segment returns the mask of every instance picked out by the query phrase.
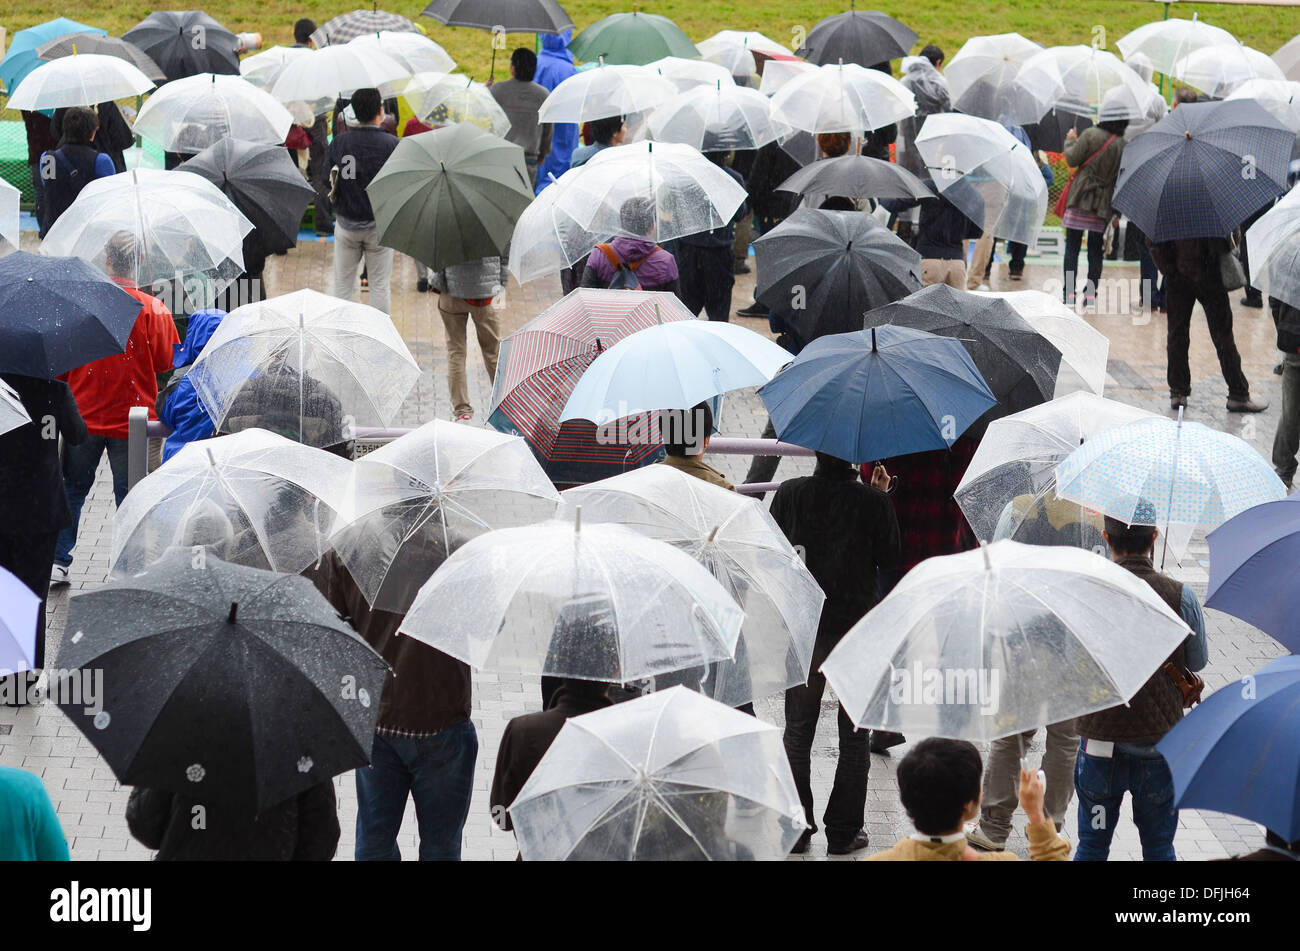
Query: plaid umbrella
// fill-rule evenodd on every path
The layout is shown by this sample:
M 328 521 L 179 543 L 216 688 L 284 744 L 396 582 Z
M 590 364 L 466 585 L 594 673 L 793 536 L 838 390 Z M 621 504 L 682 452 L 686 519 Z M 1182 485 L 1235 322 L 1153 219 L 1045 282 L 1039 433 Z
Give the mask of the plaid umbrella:
M 595 422 L 570 419 L 561 424 L 559 418 L 579 378 L 600 353 L 631 333 L 663 322 L 693 319 L 672 293 L 577 288 L 502 342 L 488 422 L 499 431 L 524 437 L 548 476 L 556 483 L 581 484 L 621 473 L 655 460 L 661 447 L 656 414 L 638 414 L 622 422 L 626 434 L 645 434 L 635 442 L 599 434 Z
M 1183 104 L 1125 147 L 1112 204 L 1115 210 L 1128 216 L 1153 242 L 1228 235 L 1250 215 L 1287 190 L 1287 171 L 1295 135 L 1253 100 Z
M 319 47 L 342 44 L 365 34 L 373 34 L 383 31 L 424 33 L 419 27 L 404 16 L 376 9 L 369 11 L 359 9 L 333 17 L 323 24 L 311 36 L 311 40 Z

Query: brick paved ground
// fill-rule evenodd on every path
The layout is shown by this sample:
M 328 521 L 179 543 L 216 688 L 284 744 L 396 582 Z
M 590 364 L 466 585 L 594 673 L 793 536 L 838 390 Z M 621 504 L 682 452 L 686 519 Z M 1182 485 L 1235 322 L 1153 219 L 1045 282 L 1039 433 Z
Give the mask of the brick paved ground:
M 130 838 L 123 816 L 127 794 L 87 740 L 52 705 L 22 709 L 0 708 L 0 764 L 28 769 L 42 777 L 56 805 L 75 859 L 145 859 L 152 854 Z M 1258 417 L 1232 417 L 1224 411 L 1225 390 L 1203 320 L 1194 321 L 1192 363 L 1194 389 L 1187 417 L 1238 434 L 1268 456 L 1278 416 L 1272 325 L 1265 312 L 1238 308 L 1236 336 L 1255 395 L 1274 401 L 1274 407 Z M 512 836 L 494 829 L 489 817 L 487 794 L 500 735 L 510 717 L 540 708 L 537 679 L 474 672 L 474 720 L 481 741 L 472 808 L 463 839 L 465 859 L 511 860 L 516 856 Z M 416 294 L 413 262 L 399 255 L 394 281 L 393 316 L 424 371 L 396 424 L 415 426 L 434 417 L 450 417 L 443 332 L 434 294 Z M 1088 318 L 1112 340 L 1107 396 L 1167 413 L 1163 317 L 1121 314 Z M 57 657 L 69 596 L 102 583 L 107 578 L 112 526 L 112 497 L 105 467 L 85 508 L 70 586 L 51 593 L 48 656 Z M 1210 688 L 1218 689 L 1286 652 L 1272 639 L 1228 615 L 1206 611 L 1211 660 L 1204 675 Z M 1208 859 L 1257 848 L 1263 837 L 1256 824 L 1216 813 L 1183 811 L 1175 843 L 1180 859 Z M 872 756 L 867 820 L 873 847 L 853 859 L 888 846 L 911 830 L 899 803 L 894 771 L 906 745 L 888 757 Z M 309 286 L 329 292 L 330 243 L 305 243 L 285 257 L 271 259 L 267 277 L 273 295 Z M 836 699 L 827 691 L 813 757 L 813 782 L 819 814 L 827 799 L 836 759 Z M 516 329 L 559 296 L 558 281 L 538 281 L 521 288 L 512 283 L 503 301 L 505 331 Z M 757 398 L 750 390 L 728 397 L 719 426 L 728 435 L 759 436 L 766 417 Z M 337 858 L 352 858 L 356 804 L 352 775 L 337 778 L 342 834 Z M 1170 571 L 1204 595 L 1209 565 L 1204 538 L 1197 538 L 1185 562 Z M 993 289 L 1035 288 L 1058 275 L 1059 268 L 1031 259 L 1024 283 L 1010 284 L 998 264 L 993 276 Z M 481 425 L 491 387 L 473 342 L 469 358 L 471 392 Z M 1112 859 L 1140 859 L 1140 847 L 1127 802 L 1124 820 L 1115 837 Z M 408 806 L 400 842 L 404 859 L 416 857 L 415 818 Z M 748 458 L 716 457 L 709 460 L 735 481 L 743 481 Z M 758 716 L 779 726 L 784 720 L 779 696 L 756 703 Z M 739 278 L 732 303 L 739 308 L 751 300 L 752 276 Z M 783 460 L 780 477 L 808 473 L 809 461 Z M 1136 266 L 1108 262 L 1106 276 L 1136 278 Z M 818 835 L 804 860 L 825 859 L 825 839 Z M 1023 832 L 1015 830 L 1008 846 L 1026 856 Z M 737 320 L 754 330 L 767 333 L 766 321 Z M 1072 807 L 1066 831 L 1075 840 L 1075 815 Z M 1031 752 L 1042 753 L 1041 736 Z

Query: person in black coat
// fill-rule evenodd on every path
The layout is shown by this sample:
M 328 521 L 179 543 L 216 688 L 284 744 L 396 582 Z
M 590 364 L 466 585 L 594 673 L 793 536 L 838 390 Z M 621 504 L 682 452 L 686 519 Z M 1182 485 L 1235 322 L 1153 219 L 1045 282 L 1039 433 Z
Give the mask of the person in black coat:
M 116 172 L 120 173 L 126 170 L 124 151 L 134 145 L 134 134 L 114 101 L 97 104 L 96 108 L 99 124 L 94 143 L 98 151 L 109 156 L 113 163 Z M 56 142 L 62 139 L 62 124 L 67 108 L 56 109 L 51 120 L 51 129 L 53 138 Z

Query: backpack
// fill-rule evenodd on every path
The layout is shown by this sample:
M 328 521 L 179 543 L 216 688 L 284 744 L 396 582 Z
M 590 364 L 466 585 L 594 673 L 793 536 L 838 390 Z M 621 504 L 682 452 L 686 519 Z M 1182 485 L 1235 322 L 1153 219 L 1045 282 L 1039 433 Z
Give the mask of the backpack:
M 600 244 L 596 247 L 603 253 L 613 269 L 613 274 L 607 286 L 610 289 L 618 289 L 643 290 L 642 286 L 636 272 L 649 255 L 633 263 L 624 262 L 610 244 Z M 657 244 L 650 254 L 659 249 Z
M 42 226 L 40 237 L 44 237 L 45 233 L 72 204 L 81 191 L 94 177 L 94 163 L 99 152 L 84 146 L 92 157 L 89 173 L 85 172 L 61 148 L 48 153 L 55 163 L 54 177 L 42 182 L 44 206 Z

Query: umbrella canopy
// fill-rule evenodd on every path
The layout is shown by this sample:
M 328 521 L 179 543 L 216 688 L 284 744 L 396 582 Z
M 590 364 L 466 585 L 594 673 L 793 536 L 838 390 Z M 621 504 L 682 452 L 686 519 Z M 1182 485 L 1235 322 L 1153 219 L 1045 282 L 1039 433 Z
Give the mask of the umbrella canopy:
M 807 35 L 804 44 L 796 54 L 816 64 L 850 63 L 869 68 L 907 54 L 918 40 L 918 34 L 901 22 L 878 11 L 851 11 L 830 16 L 819 21 Z
M 763 94 L 771 97 L 785 85 L 799 76 L 816 71 L 820 67 L 804 60 L 792 58 L 790 59 L 769 59 L 765 65 L 759 87 Z
M 693 58 L 700 56 L 700 52 L 685 34 L 666 16 L 639 12 L 619 13 L 607 16 L 589 25 L 575 36 L 568 45 L 576 58 L 585 61 L 601 61 L 611 64 L 643 65 L 666 56 Z
M 0 186 L 0 256 L 4 256 L 18 249 L 20 240 L 20 212 L 21 192 L 8 181 L 1 181 Z
M 369 11 L 359 9 L 338 15 L 321 24 L 311 36 L 312 42 L 318 47 L 336 46 L 347 43 L 363 35 L 385 32 L 403 32 L 422 36 L 421 28 L 404 16 L 373 8 Z
M 1174 18 L 1148 23 L 1131 31 L 1117 41 L 1116 46 L 1126 60 L 1140 53 L 1149 59 L 1155 71 L 1171 75 L 1176 64 L 1190 53 L 1202 48 L 1237 43 L 1235 37 L 1227 31 L 1199 20 L 1198 15 L 1194 13 L 1191 19 Z
M 1100 535 L 1100 516 L 1085 513 L 1078 504 L 1056 500 L 1056 467 L 1076 448 L 1102 431 L 1156 414 L 1088 393 L 1077 392 L 991 422 L 953 496 L 980 541 L 1008 538 L 1027 544 L 1050 545 L 1072 545 L 1105 556 L 1108 548 Z
M 722 30 L 696 45 L 703 59 L 722 66 L 730 75 L 748 80 L 758 76 L 758 59 L 774 56 L 794 56 L 789 48 L 756 31 Z
M 189 373 L 196 392 L 220 432 L 233 432 L 254 426 L 280 432 L 299 442 L 322 448 L 350 439 L 353 426 L 389 426 L 420 374 L 417 363 L 388 315 L 373 308 L 306 289 L 234 309 L 223 319 Z
M 32 70 L 9 99 L 8 108 L 20 110 L 48 110 L 76 106 L 93 106 L 100 102 L 137 96 L 153 88 L 155 84 L 134 65 L 115 56 L 92 54 L 83 54 L 51 60 Z
M 223 140 L 232 139 L 271 145 L 283 145 L 293 122 L 291 114 L 279 101 L 240 76 L 198 74 L 171 82 L 150 97 L 141 109 L 134 123 L 136 133 L 155 142 L 165 150 L 186 153 L 197 153 Z
M 1033 149 L 1051 152 L 1063 152 L 1067 134 L 1072 128 L 1078 135 L 1094 124 L 1089 117 L 1058 109 L 1054 106 L 1036 122 L 1026 123 L 1022 126 L 1030 140 Z
M 48 232 L 41 246 L 41 254 L 78 257 L 109 270 L 108 252 L 120 259 L 119 275 L 135 287 L 148 288 L 157 282 L 202 279 L 218 293 L 244 272 L 242 239 L 254 226 L 214 184 L 189 172 L 138 169 L 89 182 L 80 192 L 69 213 L 63 214 Z
M 364 49 L 378 51 L 399 63 L 410 73 L 431 72 L 447 73 L 456 68 L 456 63 L 441 45 L 421 33 L 385 31 L 363 34 L 348 42 Z
M 189 551 L 178 551 L 143 572 L 74 597 L 68 607 L 68 636 L 62 641 L 57 664 L 75 678 L 82 667 L 104 671 L 102 707 L 97 713 L 77 702 L 60 707 L 103 756 L 121 783 L 170 791 L 199 801 L 228 804 L 255 814 L 339 774 L 368 763 L 387 665 L 341 618 L 307 578 L 229 564 L 210 557 L 197 569 Z
M 1226 97 L 1245 82 L 1256 79 L 1283 81 L 1286 77 L 1282 70 L 1267 54 L 1238 43 L 1232 43 L 1201 48 L 1190 53 L 1176 63 L 1171 73 L 1173 77 L 1215 97 Z
M 1292 572 L 1286 570 L 1288 554 L 1300 551 L 1300 497 L 1290 496 L 1282 500 L 1264 503 L 1244 510 L 1211 532 L 1208 538 L 1210 557 L 1210 577 L 1206 605 L 1240 618 L 1267 633 L 1294 653 L 1300 650 L 1300 638 L 1295 620 L 1300 597 Z
M 873 308 L 908 295 L 920 287 L 920 256 L 868 213 L 800 208 L 754 243 L 758 268 L 757 299 L 785 317 L 802 341 L 808 341 L 822 335 L 861 329 L 861 316 Z
M 155 11 L 123 35 L 123 39 L 138 47 L 157 63 L 170 81 L 201 73 L 239 74 L 238 39 L 234 34 L 210 16 L 200 11 Z
M 698 86 L 678 94 L 656 108 L 648 117 L 645 128 L 646 138 L 658 141 L 684 144 L 705 152 L 722 152 L 756 150 L 777 138 L 777 129 L 772 122 L 770 100 L 757 90 L 719 81 L 713 86 Z
M 805 347 L 793 362 L 759 390 L 779 439 L 857 463 L 950 446 L 959 435 L 997 402 L 960 342 L 903 327 L 884 326 L 854 333 L 823 335 Z
M 11 672 L 34 669 L 36 654 L 36 631 L 41 600 L 30 588 L 5 568 L 0 567 L 0 670 L 7 674 Z
M 1014 116 L 1021 121 L 1039 120 L 1050 108 L 1086 116 L 1096 122 L 1104 102 L 1113 103 L 1107 117 L 1118 108 L 1113 104 L 1124 101 L 1114 97 L 1118 90 L 1127 91 L 1132 101 L 1126 113 L 1116 112 L 1114 118 L 1138 118 L 1143 115 L 1148 84 L 1131 68 L 1110 52 L 1087 45 L 1049 47 L 1035 54 L 1022 64 L 1015 81 L 1018 92 L 1035 106 L 1030 112 Z
M 522 440 L 491 431 L 434 420 L 366 454 L 352 465 L 339 520 L 331 543 L 369 604 L 376 610 L 406 613 L 418 590 L 450 555 L 464 543 L 488 531 L 542 521 L 554 516 L 560 497 Z
M 31 418 L 16 392 L 4 381 L 0 379 L 0 434 L 5 433 L 31 422 Z
M 661 243 L 727 225 L 746 198 L 745 190 L 733 177 L 694 148 L 676 143 L 640 142 L 600 151 L 579 168 L 571 186 L 556 198 L 556 206 L 586 230 L 602 235 L 633 235 Z M 629 220 L 642 226 L 631 230 Z
M 791 358 L 790 353 L 767 338 L 748 329 L 731 323 L 691 320 L 656 325 L 626 337 L 601 353 L 583 374 L 569 397 L 560 420 L 584 419 L 603 424 L 651 410 L 684 409 L 736 389 L 760 385 L 771 379 Z
M 1056 382 L 1055 395 L 1059 397 L 1083 388 L 1099 396 L 1105 387 L 1109 339 L 1093 327 L 1075 310 L 1063 304 L 1058 297 L 1041 291 L 1028 290 L 1007 292 L 974 292 L 984 296 L 1004 300 L 1040 334 L 1062 352 L 1061 369 Z
M 113 56 L 125 60 L 138 69 L 154 84 L 166 81 L 166 76 L 158 65 L 138 47 L 120 38 L 101 35 L 91 32 L 77 32 L 60 36 L 46 42 L 37 48 L 36 55 L 45 60 L 52 60 L 68 56 L 92 54 Z
M 40 66 L 43 61 L 37 50 L 42 45 L 61 36 L 69 34 L 89 34 L 105 36 L 107 31 L 97 27 L 89 26 L 67 18 L 61 17 L 18 31 L 14 34 L 4 57 L 0 62 L 0 80 L 11 97 L 28 73 Z
M 703 685 L 704 693 L 729 706 L 738 706 L 807 682 L 824 594 L 769 513 L 757 500 L 705 482 L 668 466 L 654 465 L 572 489 L 563 494 L 565 518 L 581 507 L 584 521 L 619 524 L 683 550 L 711 572 L 745 612 L 735 659 L 711 667 Z
M 1127 703 L 1189 634 L 1188 627 L 1143 580 L 1101 556 L 1071 547 L 1045 547 L 1000 541 L 979 550 L 927 559 L 915 568 L 839 642 L 821 669 L 856 726 L 980 741 L 1013 735 Z
M 506 33 L 559 34 L 573 27 L 573 22 L 556 0 L 433 0 L 420 14 L 449 26 L 468 27 L 492 31 L 499 29 Z
M 1242 681 L 1244 685 L 1215 691 L 1170 730 L 1156 746 L 1168 763 L 1174 786 L 1176 807 L 1207 809 L 1255 820 L 1289 843 L 1300 839 L 1300 787 L 1295 780 L 1300 771 L 1300 747 L 1293 740 L 1300 731 L 1300 657 L 1290 656 L 1276 659 Z
M 1300 219 L 1296 210 L 1300 203 L 1300 192 L 1290 191 L 1245 232 L 1249 248 L 1250 282 L 1269 297 L 1274 297 L 1294 306 L 1300 307 Z
M 1015 84 L 1015 78 L 1022 64 L 1044 48 L 1016 32 L 970 37 L 945 65 L 943 72 L 948 83 L 953 109 L 962 113 L 996 121 L 1008 116 L 1019 123 L 1039 118 L 1032 96 Z
M 1125 147 L 1112 203 L 1114 208 L 1129 217 L 1153 243 L 1188 238 L 1227 236 L 1256 211 L 1287 190 L 1288 163 L 1296 136 L 1254 101 L 1238 100 L 1221 102 L 1183 104 Z M 1253 163 L 1243 165 L 1243 156 L 1253 156 Z
M 415 115 L 436 124 L 465 123 L 472 124 L 503 139 L 510 129 L 509 119 L 486 85 L 474 81 L 466 76 L 432 72 L 422 72 L 413 75 L 403 88 L 403 95 L 411 105 Z
M 578 380 L 600 353 L 626 336 L 663 322 L 693 320 L 692 316 L 672 293 L 578 288 L 502 341 L 490 406 L 489 424 L 499 431 L 524 437 L 550 479 L 559 484 L 585 483 L 654 461 L 661 447 L 655 414 L 639 417 L 627 427 L 628 439 L 599 431 L 593 423 L 576 419 L 561 423 L 559 417 Z
M 557 179 L 551 174 L 551 183 L 539 193 L 518 218 L 510 243 L 509 269 L 521 284 L 559 271 L 588 256 L 592 249 L 606 236 L 587 230 L 559 207 L 559 199 L 580 173 L 580 169 L 569 169 Z
M 779 729 L 679 687 L 567 720 L 509 809 L 523 859 L 588 861 L 784 860 L 806 825 Z
M 479 669 L 621 683 L 693 669 L 733 656 L 744 614 L 706 568 L 673 547 L 613 524 L 582 525 L 579 519 L 495 530 L 466 542 L 448 558 L 420 590 L 399 631 Z
M 1282 70 L 1287 79 L 1294 80 L 1300 80 L 1300 34 L 1290 40 L 1275 52 L 1272 57 Z
M 101 358 L 123 352 L 140 312 L 140 303 L 85 261 L 17 251 L 0 259 L 0 372 L 50 379 Z
M 1253 99 L 1289 129 L 1294 132 L 1300 132 L 1300 81 L 1272 79 L 1255 78 L 1246 80 L 1235 86 L 1233 90 L 1226 98 L 1230 100 L 1239 99 Z
M 533 198 L 522 148 L 470 125 L 458 124 L 403 139 L 366 189 L 373 207 L 380 243 L 406 253 L 436 270 L 479 258 L 504 254 L 516 221 Z
M 785 180 L 777 189 L 807 196 L 809 207 L 816 207 L 825 196 L 844 196 L 855 199 L 880 198 L 934 198 L 934 193 L 909 171 L 898 164 L 860 155 L 848 154 L 813 162 Z
M 1054 392 L 1061 359 L 1061 352 L 1038 332 L 1005 301 L 987 298 L 943 285 L 930 285 L 901 300 L 874 309 L 864 318 L 864 328 L 877 327 L 887 324 L 909 327 L 961 340 L 998 402 L 998 411 L 985 419 L 1016 412 L 1049 400 Z
M 265 250 L 272 252 L 289 249 L 296 245 L 299 228 L 307 205 L 314 200 L 314 192 L 284 148 L 277 144 L 258 144 L 230 138 L 223 138 L 179 166 L 177 170 L 199 175 L 216 185 L 252 223 Z
M 897 122 L 916 113 L 916 101 L 912 93 L 888 74 L 851 63 L 833 63 L 798 75 L 781 86 L 772 97 L 772 115 L 792 129 L 813 133 L 846 132 L 858 134 Z
M 353 46 L 349 43 L 312 50 L 308 56 L 297 56 L 287 61 L 270 90 L 271 94 L 282 102 L 300 101 L 311 102 L 350 96 L 357 88 L 376 88 L 406 78 L 409 74 L 404 66 L 380 51 L 370 48 Z
M 728 70 L 720 64 L 708 61 L 669 56 L 648 63 L 645 67 L 674 84 L 679 92 L 684 92 L 699 86 L 715 87 L 718 83 L 734 85 L 734 80 Z
M 275 45 L 241 59 L 240 64 L 240 75 L 259 88 L 269 92 L 272 88 L 275 81 L 292 60 L 310 55 L 313 51 L 307 47 L 288 47 Z
M 547 96 L 539 109 L 539 121 L 553 123 L 583 123 L 602 118 L 627 115 L 650 110 L 671 98 L 676 93 L 676 87 L 661 75 L 645 67 L 626 65 L 603 65 L 580 71 L 560 82 Z
M 296 574 L 322 557 L 350 470 L 350 463 L 338 456 L 254 427 L 236 434 L 186 444 L 178 453 L 136 485 L 115 513 L 111 561 L 116 575 L 132 575 L 161 560 L 171 548 L 199 549 L 226 562 Z

